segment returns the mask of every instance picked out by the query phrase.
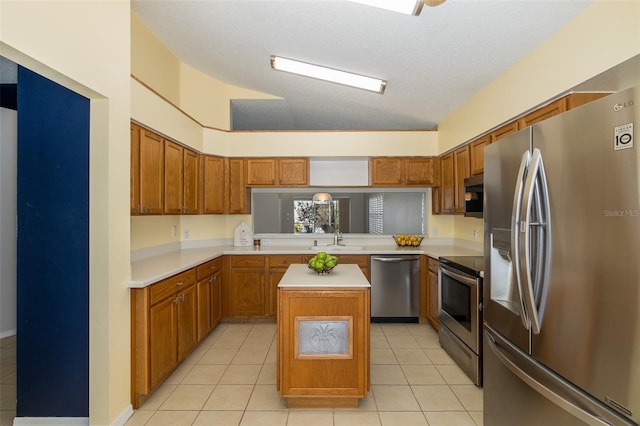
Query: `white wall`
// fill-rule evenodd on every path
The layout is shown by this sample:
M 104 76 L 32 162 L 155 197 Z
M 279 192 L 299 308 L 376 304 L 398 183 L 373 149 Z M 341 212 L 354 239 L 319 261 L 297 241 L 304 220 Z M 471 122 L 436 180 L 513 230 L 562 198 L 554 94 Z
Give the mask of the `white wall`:
M 0 108 L 0 203 L 2 207 L 0 211 L 0 339 L 15 334 L 17 325 L 16 306 L 16 266 L 17 262 L 16 251 L 16 242 L 17 170 L 17 111 L 8 109 Z

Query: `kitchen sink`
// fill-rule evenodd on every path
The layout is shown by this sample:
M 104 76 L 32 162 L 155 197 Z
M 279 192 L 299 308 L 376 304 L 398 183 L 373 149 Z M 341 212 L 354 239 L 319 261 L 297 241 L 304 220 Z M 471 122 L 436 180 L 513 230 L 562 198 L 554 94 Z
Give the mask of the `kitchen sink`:
M 342 245 L 326 244 L 328 245 L 323 245 L 311 246 L 309 249 L 317 252 L 322 251 L 358 251 L 363 249 L 363 246 L 347 245 Z

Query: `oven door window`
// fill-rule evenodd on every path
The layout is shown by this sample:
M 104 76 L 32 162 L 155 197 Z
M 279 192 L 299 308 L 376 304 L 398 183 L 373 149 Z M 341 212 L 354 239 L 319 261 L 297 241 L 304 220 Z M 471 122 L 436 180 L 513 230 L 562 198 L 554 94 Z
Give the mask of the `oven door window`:
M 468 330 L 471 331 L 471 305 L 470 301 L 471 295 L 471 287 L 460 282 L 446 275 L 442 275 L 441 292 L 441 309 Z

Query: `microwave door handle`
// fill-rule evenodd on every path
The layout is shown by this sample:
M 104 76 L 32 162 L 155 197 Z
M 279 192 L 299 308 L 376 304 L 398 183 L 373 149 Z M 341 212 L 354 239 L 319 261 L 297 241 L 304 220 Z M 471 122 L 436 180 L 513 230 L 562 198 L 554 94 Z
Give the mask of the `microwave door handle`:
M 522 208 L 522 202 L 524 187 L 525 176 L 530 162 L 530 151 L 525 151 L 523 155 L 517 177 L 512 210 L 511 225 L 511 245 L 513 256 L 512 266 L 518 292 L 520 317 L 526 330 L 530 329 L 530 322 L 526 310 L 524 299 L 524 294 L 522 286 L 521 271 L 521 260 L 519 255 L 521 242 L 520 235 L 520 215 Z

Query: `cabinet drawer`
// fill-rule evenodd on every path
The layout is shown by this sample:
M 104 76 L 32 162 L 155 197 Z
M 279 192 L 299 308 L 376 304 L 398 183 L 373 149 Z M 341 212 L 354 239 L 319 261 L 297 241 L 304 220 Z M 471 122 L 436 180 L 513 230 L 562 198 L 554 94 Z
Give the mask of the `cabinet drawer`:
M 173 276 L 157 283 L 152 285 L 150 291 L 151 305 L 163 300 L 168 297 L 186 287 L 195 283 L 196 273 L 195 267 L 189 270 Z
M 231 267 L 263 267 L 265 263 L 265 256 L 261 255 L 231 255 L 230 260 Z
M 270 255 L 269 258 L 269 263 L 270 267 L 287 267 L 292 264 L 298 264 L 303 263 L 302 255 Z
M 436 259 L 429 257 L 428 261 L 429 261 L 428 265 L 428 269 L 433 272 L 437 274 L 438 272 L 439 265 L 439 261 Z
M 221 262 L 219 258 L 206 262 L 196 267 L 197 273 L 197 280 L 200 281 L 216 272 L 216 271 L 221 270 Z
M 342 255 L 338 253 L 334 253 L 339 259 L 339 264 L 356 264 L 363 268 L 369 268 L 369 255 Z

